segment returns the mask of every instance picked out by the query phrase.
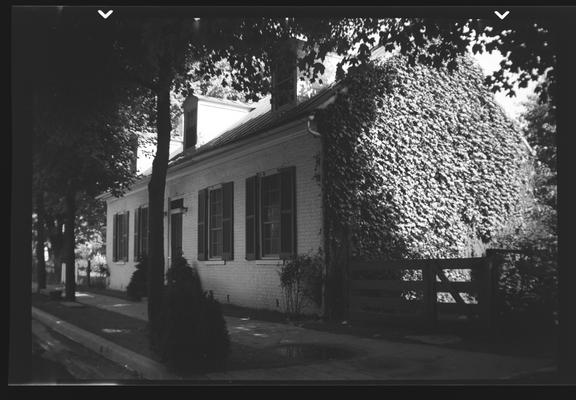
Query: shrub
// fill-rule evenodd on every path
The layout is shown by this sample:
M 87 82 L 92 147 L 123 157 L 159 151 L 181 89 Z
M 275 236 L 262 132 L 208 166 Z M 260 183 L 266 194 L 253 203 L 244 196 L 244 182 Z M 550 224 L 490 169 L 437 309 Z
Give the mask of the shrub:
M 500 268 L 500 279 L 498 283 L 498 319 L 501 328 L 512 331 L 525 328 L 530 330 L 554 327 L 557 323 L 558 301 L 558 242 L 556 209 L 548 204 L 542 199 L 535 197 L 529 190 L 523 200 L 524 209 L 510 225 L 494 242 L 493 246 L 502 249 L 519 249 L 522 253 L 498 252 L 496 260 Z
M 139 258 L 138 262 L 135 267 L 136 271 L 132 275 L 131 280 L 126 288 L 127 292 L 127 297 L 132 300 L 139 301 L 142 299 L 140 298 L 147 296 L 148 290 L 147 284 L 148 268 L 148 261 L 147 256 L 144 255 Z
M 168 288 L 168 292 L 175 296 L 184 296 L 182 295 L 190 296 L 196 299 L 200 297 L 203 292 L 201 283 L 197 269 L 190 266 L 185 258 L 181 255 L 174 257 L 171 265 L 166 274 Z
M 508 331 L 514 331 L 527 329 L 531 331 L 538 330 L 544 330 L 554 327 L 557 323 L 558 299 L 558 282 L 556 254 L 553 248 L 547 251 L 537 251 L 525 249 L 523 254 L 513 254 L 507 253 L 499 254 L 497 259 L 500 269 L 500 277 L 497 288 L 497 307 L 498 311 L 497 320 L 500 327 Z
M 171 266 L 167 273 L 167 285 L 164 301 L 164 310 L 163 336 L 161 350 L 163 360 L 176 370 L 181 371 L 204 371 L 222 369 L 229 352 L 230 343 L 225 321 L 223 317 L 220 305 L 215 299 L 203 292 L 199 276 L 196 268 L 190 267 L 183 256 L 175 257 Z
M 284 295 L 286 312 L 290 317 L 301 315 L 303 308 L 312 303 L 320 307 L 322 303 L 323 271 L 323 258 L 319 255 L 298 255 L 292 259 L 286 261 L 279 271 L 282 290 Z

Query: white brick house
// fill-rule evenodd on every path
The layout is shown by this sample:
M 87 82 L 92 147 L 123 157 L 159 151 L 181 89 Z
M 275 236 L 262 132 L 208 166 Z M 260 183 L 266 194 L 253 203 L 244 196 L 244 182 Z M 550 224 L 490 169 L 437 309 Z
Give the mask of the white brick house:
M 280 101 L 273 93 L 284 81 L 275 80 L 272 95 L 251 106 L 202 96 L 190 96 L 184 103 L 184 150 L 170 159 L 165 192 L 164 245 L 167 270 L 173 253 L 181 250 L 190 264 L 198 268 L 204 290 L 210 290 L 219 301 L 248 307 L 284 310 L 278 270 L 287 254 L 315 253 L 323 246 L 321 185 L 315 176 L 320 173 L 317 158 L 321 152 L 320 139 L 314 134 L 309 117 L 315 108 L 327 101 L 333 94 L 329 88 L 322 89 L 319 94 L 297 104 L 296 73 L 290 83 L 294 90 L 286 96 L 286 86 L 282 87 L 284 95 Z M 139 253 L 147 250 L 147 213 L 149 176 L 144 176 L 120 199 L 107 194 L 99 196 L 107 202 L 107 259 L 110 270 L 110 287 L 124 291 L 135 269 Z

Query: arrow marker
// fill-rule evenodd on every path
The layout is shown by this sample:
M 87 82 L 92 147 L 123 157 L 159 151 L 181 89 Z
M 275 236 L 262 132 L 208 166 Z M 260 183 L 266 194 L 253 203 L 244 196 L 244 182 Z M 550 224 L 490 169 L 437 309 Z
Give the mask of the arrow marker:
M 113 10 L 110 10 L 106 13 L 105 14 L 102 10 L 98 10 L 98 13 L 105 19 L 107 19 L 113 12 Z
M 503 13 L 502 14 L 497 11 L 494 11 L 494 12 L 502 21 L 509 13 L 509 11 L 506 11 Z

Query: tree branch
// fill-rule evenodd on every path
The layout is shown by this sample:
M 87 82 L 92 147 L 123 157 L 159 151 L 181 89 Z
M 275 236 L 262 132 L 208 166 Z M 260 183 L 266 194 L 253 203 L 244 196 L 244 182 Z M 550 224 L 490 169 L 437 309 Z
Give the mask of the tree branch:
M 155 93 L 159 92 L 159 86 L 142 78 L 141 77 L 134 74 L 131 78 L 137 83 L 144 87 L 149 89 Z
M 160 92 L 159 91 L 159 86 L 156 84 L 143 78 L 138 74 L 134 71 L 127 70 L 122 68 L 122 74 L 124 79 L 134 82 L 156 93 Z

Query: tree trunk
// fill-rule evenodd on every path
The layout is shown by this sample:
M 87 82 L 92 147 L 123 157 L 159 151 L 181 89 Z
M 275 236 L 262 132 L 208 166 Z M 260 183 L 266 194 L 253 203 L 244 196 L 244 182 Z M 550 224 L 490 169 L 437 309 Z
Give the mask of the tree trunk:
M 53 246 L 54 258 L 54 271 L 55 277 L 59 283 L 62 275 L 63 249 L 63 244 L 64 240 L 63 233 L 63 223 L 62 219 L 58 219 L 56 223 L 56 227 L 57 231 L 53 237 L 54 240 L 52 242 Z
M 86 283 L 87 287 L 89 287 L 91 286 L 90 282 L 91 266 L 91 262 L 89 258 L 88 258 L 87 262 L 86 275 Z
M 46 225 L 49 229 L 48 230 L 48 239 L 51 245 L 49 250 L 50 254 L 50 258 L 52 259 L 54 268 L 54 274 L 59 283 L 61 276 L 62 250 L 62 245 L 63 237 L 62 230 L 63 226 L 62 222 L 62 218 L 56 218 L 52 216 L 46 216 Z
M 75 237 L 74 233 L 75 213 L 76 202 L 75 201 L 75 194 L 72 190 L 68 190 L 65 201 L 66 201 L 66 219 L 65 226 L 64 245 L 66 261 L 65 297 L 67 301 L 75 301 L 76 284 L 75 277 Z
M 148 283 L 149 287 L 148 302 L 148 313 L 151 347 L 158 350 L 160 344 L 162 329 L 162 308 L 164 285 L 164 197 L 169 155 L 170 136 L 171 132 L 170 97 L 170 89 L 172 80 L 169 60 L 165 54 L 160 63 L 159 80 L 159 89 L 157 95 L 157 149 L 153 164 L 151 179 L 148 185 L 149 197 L 149 256 Z
M 36 196 L 36 212 L 37 216 L 36 227 L 37 234 L 36 243 L 37 274 L 38 291 L 46 288 L 46 267 L 44 251 L 45 241 L 45 234 L 44 223 L 45 215 L 43 201 L 43 194 L 39 192 Z

